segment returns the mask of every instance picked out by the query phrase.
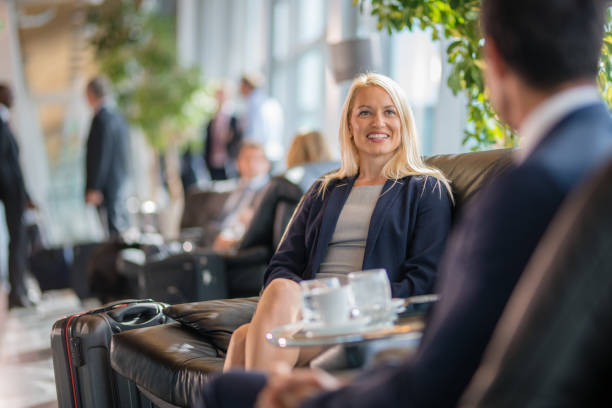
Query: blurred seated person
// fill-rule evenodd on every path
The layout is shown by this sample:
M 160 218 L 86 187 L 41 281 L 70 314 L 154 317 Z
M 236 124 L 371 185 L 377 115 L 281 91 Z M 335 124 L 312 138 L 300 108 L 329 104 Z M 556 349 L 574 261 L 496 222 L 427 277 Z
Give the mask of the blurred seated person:
M 393 297 L 405 297 L 432 292 L 438 264 L 450 229 L 452 196 L 448 182 L 439 170 L 429 167 L 422 161 L 412 114 L 402 89 L 390 78 L 373 73 L 362 75 L 355 79 L 343 106 L 339 134 L 342 157 L 341 168 L 320 178 L 304 196 L 265 272 L 265 286 L 251 322 L 238 328 L 232 335 L 223 370 L 239 369 L 269 371 L 280 363 L 291 366 L 304 364 L 316 355 L 311 351 L 294 348 L 280 349 L 267 342 L 265 334 L 273 328 L 299 320 L 301 308 L 300 281 L 333 276 L 346 276 L 349 272 L 382 267 L 387 271 Z
M 238 184 L 224 203 L 220 224 L 213 225 L 205 231 L 204 246 L 212 245 L 213 249 L 220 251 L 226 251 L 232 247 L 234 243 L 241 238 L 250 223 L 255 209 L 262 197 L 263 189 L 269 182 L 269 173 L 271 165 L 261 145 L 253 142 L 244 142 L 241 146 L 236 162 L 239 174 Z M 216 237 L 211 244 L 209 237 Z
M 228 90 L 227 85 L 221 83 L 215 92 L 215 96 L 217 104 L 216 112 L 206 128 L 204 144 L 204 158 L 211 180 L 225 180 L 236 176 L 236 160 L 238 153 L 242 134 L 239 129 L 237 117 L 233 115 L 228 102 Z
M 298 186 L 302 192 L 305 192 L 317 178 L 339 167 L 339 163 L 332 161 L 328 144 L 319 131 L 311 131 L 296 135 L 290 147 L 286 160 L 288 169 L 283 176 L 278 176 L 279 179 L 284 178 L 285 180 L 276 180 L 276 182 L 292 183 Z M 236 248 L 244 235 L 234 234 L 225 236 L 222 232 L 216 240 L 213 246 L 213 249 L 224 252 Z M 252 206 L 247 213 L 247 210 L 242 215 L 245 227 L 249 225 L 254 212 L 258 209 Z M 272 181 L 267 185 L 266 190 L 280 188 Z M 269 194 L 278 196 L 279 191 L 270 191 Z
M 285 177 L 290 181 L 298 185 L 305 192 L 315 181 L 319 177 L 339 167 L 339 162 L 333 161 L 327 141 L 319 131 L 309 131 L 296 135 L 288 151 L 286 161 L 288 168 L 285 173 Z

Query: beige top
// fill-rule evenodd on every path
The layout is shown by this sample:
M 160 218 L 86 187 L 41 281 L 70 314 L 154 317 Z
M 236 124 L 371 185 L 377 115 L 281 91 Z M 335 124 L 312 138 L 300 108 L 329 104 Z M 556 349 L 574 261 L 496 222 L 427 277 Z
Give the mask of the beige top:
M 341 212 L 324 259 L 317 274 L 318 278 L 343 275 L 362 269 L 364 253 L 371 216 L 383 186 L 382 184 L 371 186 L 359 186 L 353 187 Z

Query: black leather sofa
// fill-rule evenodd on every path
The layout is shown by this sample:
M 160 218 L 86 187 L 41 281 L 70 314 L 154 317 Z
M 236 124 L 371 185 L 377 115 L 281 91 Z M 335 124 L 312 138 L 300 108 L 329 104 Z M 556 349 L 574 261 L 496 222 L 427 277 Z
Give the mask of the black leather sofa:
M 135 382 L 138 388 L 159 407 L 190 407 L 211 377 L 221 369 L 231 334 L 238 326 L 249 321 L 256 307 L 257 297 L 191 303 L 172 306 L 165 311 L 175 322 L 150 328 L 122 333 L 113 338 L 111 348 L 111 364 L 116 371 Z M 510 149 L 428 157 L 427 162 L 441 169 L 451 181 L 456 201 L 455 211 L 459 211 L 463 205 L 475 195 L 486 180 L 492 179 L 510 164 Z

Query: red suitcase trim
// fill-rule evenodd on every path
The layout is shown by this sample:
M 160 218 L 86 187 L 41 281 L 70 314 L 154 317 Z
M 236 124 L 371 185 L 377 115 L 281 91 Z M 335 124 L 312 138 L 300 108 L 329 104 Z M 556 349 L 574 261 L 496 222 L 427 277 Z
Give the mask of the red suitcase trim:
M 75 408 L 78 408 L 76 389 L 75 381 L 74 378 L 72 361 L 71 354 L 71 350 L 69 342 L 69 330 L 70 324 L 74 317 L 75 318 L 86 313 L 77 313 L 79 314 L 72 315 L 69 319 L 66 325 L 65 335 L 68 358 L 69 367 L 72 387 L 73 392 L 74 404 Z

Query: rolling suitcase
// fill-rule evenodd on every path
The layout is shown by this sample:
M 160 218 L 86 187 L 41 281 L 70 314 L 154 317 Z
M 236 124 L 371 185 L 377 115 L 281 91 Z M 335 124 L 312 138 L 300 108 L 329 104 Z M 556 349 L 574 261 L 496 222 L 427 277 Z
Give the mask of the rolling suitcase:
M 104 244 L 97 242 L 90 243 L 82 243 L 73 246 L 73 261 L 71 267 L 71 286 L 74 290 L 80 299 L 84 299 L 90 297 L 88 269 L 88 266 L 91 261 L 92 255 L 96 250 Z
M 209 251 L 185 252 L 169 256 L 160 260 L 148 262 L 142 267 L 140 278 L 144 296 L 160 301 L 172 304 L 184 303 L 207 300 L 224 299 L 228 297 L 228 293 L 225 272 L 225 261 L 222 255 Z
M 51 341 L 55 379 L 59 408 L 151 407 L 150 403 L 137 390 L 135 384 L 113 371 L 110 365 L 109 350 L 112 335 L 123 331 L 166 323 L 167 318 L 162 312 L 164 304 L 150 300 L 125 300 L 105 305 L 98 309 L 66 317 L 55 322 L 51 332 Z
M 68 246 L 59 247 L 39 250 L 33 253 L 29 257 L 29 267 L 32 273 L 37 280 L 42 291 L 67 288 L 71 287 L 71 277 L 72 247 Z

